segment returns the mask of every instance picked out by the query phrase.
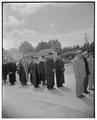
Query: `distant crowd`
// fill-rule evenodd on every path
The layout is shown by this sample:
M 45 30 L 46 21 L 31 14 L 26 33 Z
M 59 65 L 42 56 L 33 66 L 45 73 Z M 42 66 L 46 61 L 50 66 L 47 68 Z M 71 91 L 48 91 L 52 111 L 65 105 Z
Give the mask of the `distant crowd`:
M 55 81 L 55 77 L 54 77 L 56 74 L 56 83 L 57 87 L 64 87 L 65 83 L 64 72 L 65 71 L 64 64 L 63 60 L 61 58 L 60 53 L 58 53 L 56 58 L 53 57 L 53 53 L 48 53 L 48 57 L 43 56 L 37 57 L 39 56 L 35 56 L 29 64 L 27 60 L 23 58 L 20 60 L 18 64 L 17 65 L 13 59 L 7 60 L 8 59 L 3 60 L 2 71 L 2 75 L 3 81 L 5 84 L 7 80 L 7 76 L 9 76 L 9 81 L 11 85 L 15 85 L 15 84 L 17 80 L 16 76 L 16 72 L 17 72 L 19 76 L 19 80 L 22 86 L 26 86 L 28 84 L 28 80 L 30 76 L 30 83 L 36 88 L 41 86 L 39 85 L 46 86 L 48 90 L 53 89 L 54 89 Z M 86 52 L 82 53 L 82 51 L 80 50 L 76 52 L 76 56 L 74 60 L 72 62 L 73 67 L 74 71 L 74 73 L 76 80 L 76 95 L 78 98 L 82 98 L 86 96 L 83 95 L 83 93 L 87 94 L 89 93 L 88 89 L 91 90 L 95 89 L 94 88 L 94 59 L 92 55 L 93 54 L 89 54 Z

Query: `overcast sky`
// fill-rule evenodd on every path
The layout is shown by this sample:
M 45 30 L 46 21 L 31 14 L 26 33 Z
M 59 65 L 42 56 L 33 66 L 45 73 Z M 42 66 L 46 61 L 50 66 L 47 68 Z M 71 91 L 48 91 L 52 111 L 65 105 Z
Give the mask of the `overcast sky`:
M 62 46 L 62 47 L 67 46 L 72 46 L 77 45 L 77 44 L 81 46 L 85 42 L 84 37 L 84 33 L 87 33 L 88 35 L 88 41 L 91 42 L 93 41 L 94 21 L 94 3 L 3 3 L 3 47 L 7 49 L 14 48 L 14 47 L 17 48 L 19 47 L 20 43 L 26 40 L 30 42 L 33 46 L 35 46 L 41 41 L 47 41 L 50 39 L 56 39 L 56 38 L 61 42 Z

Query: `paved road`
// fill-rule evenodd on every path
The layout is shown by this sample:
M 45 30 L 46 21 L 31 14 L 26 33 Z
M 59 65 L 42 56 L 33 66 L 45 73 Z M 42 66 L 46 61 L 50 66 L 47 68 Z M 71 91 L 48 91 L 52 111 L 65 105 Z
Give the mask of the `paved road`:
M 77 118 L 75 117 L 80 118 L 92 118 L 94 115 L 94 107 L 93 109 L 94 104 L 93 95 L 94 97 L 93 92 L 90 92 L 87 96 L 86 94 L 86 98 L 80 99 L 76 98 L 75 93 L 75 79 L 73 73 L 72 67 L 71 66 L 67 67 L 66 66 L 65 79 L 65 83 L 64 88 L 60 88 L 60 89 L 57 88 L 53 90 L 47 90 L 46 87 L 34 88 L 31 85 L 24 87 L 17 83 L 17 85 L 13 86 L 8 85 L 10 84 L 3 85 L 3 117 L 14 118 L 54 118 Z

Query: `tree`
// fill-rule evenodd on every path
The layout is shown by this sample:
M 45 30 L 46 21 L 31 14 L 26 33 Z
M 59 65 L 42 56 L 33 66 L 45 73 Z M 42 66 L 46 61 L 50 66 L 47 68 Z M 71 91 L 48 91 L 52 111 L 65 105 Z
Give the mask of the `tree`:
M 85 38 L 85 42 L 82 48 L 83 53 L 85 51 L 89 51 L 90 43 L 89 45 L 88 38 L 88 34 L 86 33 L 84 34 Z
M 62 53 L 64 53 L 75 50 L 79 50 L 80 48 L 80 46 L 78 44 L 77 46 L 69 47 L 65 47 L 62 49 Z
M 95 42 L 93 41 L 89 46 L 89 51 L 87 52 L 93 52 L 91 53 L 95 54 Z
M 38 51 L 42 49 L 48 49 L 49 47 L 48 43 L 43 41 L 39 43 L 38 44 L 36 47 L 36 51 Z
M 54 50 L 58 52 L 62 50 L 61 49 L 62 47 L 60 42 L 56 39 L 54 40 L 49 40 L 48 43 L 50 48 L 54 48 Z
M 23 54 L 24 55 L 30 52 L 33 52 L 34 51 L 34 47 L 27 41 L 23 41 L 25 42 L 22 42 L 19 48 L 19 49 Z

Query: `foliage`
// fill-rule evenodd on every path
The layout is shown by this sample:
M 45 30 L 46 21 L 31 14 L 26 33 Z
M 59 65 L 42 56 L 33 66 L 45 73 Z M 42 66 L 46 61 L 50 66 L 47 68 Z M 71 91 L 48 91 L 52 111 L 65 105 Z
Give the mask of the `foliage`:
M 91 53 L 95 54 L 95 45 L 94 40 L 91 44 L 87 41 L 81 48 L 79 45 L 71 47 L 63 47 L 63 48 L 62 50 L 62 46 L 58 39 L 55 39 L 51 40 L 47 41 L 49 42 L 42 41 L 39 43 L 38 44 L 35 49 L 29 42 L 25 41 L 22 43 L 21 44 L 19 48 L 19 49 L 23 54 L 24 55 L 28 53 L 32 52 L 36 50 L 37 51 L 39 51 L 43 49 L 48 49 L 52 48 L 57 52 L 61 52 L 61 54 L 67 53 L 67 52 L 75 50 L 79 50 L 80 48 L 84 53 L 84 51 L 93 52 Z
M 52 48 L 57 52 L 59 52 L 61 49 L 61 44 L 57 39 L 53 40 L 55 39 L 51 40 L 50 40 L 47 42 L 41 41 L 43 42 L 38 43 L 38 45 L 36 47 L 36 51 L 38 51 L 42 49 L 48 49 Z
M 19 48 L 19 49 L 23 54 L 24 55 L 30 52 L 33 52 L 34 51 L 34 47 L 27 41 L 23 41 L 25 42 L 22 42 Z
M 61 50 L 62 45 L 61 44 L 57 39 L 53 40 L 50 40 L 48 41 L 49 47 L 54 49 L 56 52 L 60 52 Z
M 74 50 L 79 50 L 80 48 L 80 46 L 78 44 L 77 46 L 71 47 L 65 47 L 62 49 L 62 53 L 64 53 Z
M 94 54 L 95 50 L 95 45 L 94 40 L 90 45 L 89 43 L 87 44 L 85 43 L 82 48 L 81 48 L 84 53 L 84 51 L 91 52 Z
M 41 41 L 43 42 L 38 43 L 38 45 L 36 47 L 36 51 L 38 51 L 42 49 L 46 49 L 50 48 L 47 42 Z

